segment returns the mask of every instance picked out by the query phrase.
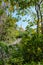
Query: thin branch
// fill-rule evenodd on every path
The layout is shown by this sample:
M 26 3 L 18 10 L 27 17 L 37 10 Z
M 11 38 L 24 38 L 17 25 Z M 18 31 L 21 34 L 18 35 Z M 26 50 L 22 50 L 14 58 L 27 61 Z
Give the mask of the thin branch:
M 43 0 L 41 0 L 40 5 L 43 1 Z

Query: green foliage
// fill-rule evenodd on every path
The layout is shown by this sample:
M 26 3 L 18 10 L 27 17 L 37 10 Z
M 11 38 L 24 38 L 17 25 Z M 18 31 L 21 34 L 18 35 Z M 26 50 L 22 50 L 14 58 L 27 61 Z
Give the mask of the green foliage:
M 3 62 L 7 64 L 5 65 L 35 65 L 33 64 L 38 65 L 40 65 L 38 64 L 43 65 L 43 35 L 40 35 L 37 39 L 37 35 L 35 34 L 30 37 L 30 36 L 25 34 L 20 44 L 11 46 L 11 44 L 8 48 L 8 45 L 7 47 L 5 43 L 1 42 L 0 43 L 0 47 L 2 47 L 2 51 L 5 51 L 4 53 L 8 52 L 6 53 L 8 54 L 6 54 L 8 59 L 6 59 L 6 63 L 4 60 Z M 0 62 L 1 63 L 2 63 L 1 59 Z M 26 38 L 26 36 L 27 36 L 27 37 Z M 8 51 L 6 51 L 6 50 L 7 50 Z M 9 56 L 8 57 L 8 55 L 9 55 Z M 2 58 L 3 60 L 3 57 Z
M 0 23 L 1 21 L 0 34 L 0 65 L 43 65 L 43 35 L 39 35 L 37 34 L 36 36 L 36 28 L 35 30 L 31 27 L 35 25 L 33 24 L 35 23 L 29 22 L 29 24 L 26 28 L 25 32 L 22 32 L 20 28 L 20 31 L 17 30 L 16 22 L 17 20 L 16 19 L 12 17 L 12 11 L 13 13 L 16 8 L 16 11 L 22 12 L 21 13 L 23 17 L 25 15 L 24 11 L 25 9 L 30 7 L 31 6 L 36 6 L 34 5 L 40 1 L 41 0 L 0 0 L 0 13 L 1 17 L 0 15 L 1 20 Z M 17 38 L 20 37 L 22 38 L 21 43 L 17 45 L 7 46 L 7 43 L 11 43 L 13 41 Z M 9 16 L 6 15 L 7 13 L 8 15 Z M 5 14 L 5 18 L 4 16 Z M 1 42 L 2 41 L 4 42 Z
M 5 41 L 6 43 L 10 43 L 16 39 L 16 36 L 20 35 L 19 34 L 18 30 L 15 28 L 17 28 L 15 22 L 16 24 L 16 19 L 9 16 L 8 18 L 7 16 L 7 19 L 3 21 L 2 30 L 1 32 L 3 33 L 0 33 L 0 39 L 1 41 Z M 15 33 L 16 33 L 16 34 L 15 35 Z
M 1 16 L 4 12 L 4 10 L 2 9 L 0 9 L 0 14 Z
M 42 36 L 41 36 L 37 38 L 37 35 L 33 35 L 31 39 L 30 40 L 28 36 L 26 39 L 25 36 L 22 40 L 23 48 L 23 52 L 22 50 L 25 61 L 26 62 L 31 61 L 29 62 L 33 61 L 38 62 L 42 60 L 43 58 L 43 42 L 42 38 L 43 40 Z
M 6 52 L 7 53 L 8 52 L 8 48 L 5 42 L 1 42 L 0 40 L 0 48 Z
M 0 41 L 0 65 L 5 65 L 6 61 L 6 59 L 8 56 L 8 48 L 6 44 L 6 43 Z

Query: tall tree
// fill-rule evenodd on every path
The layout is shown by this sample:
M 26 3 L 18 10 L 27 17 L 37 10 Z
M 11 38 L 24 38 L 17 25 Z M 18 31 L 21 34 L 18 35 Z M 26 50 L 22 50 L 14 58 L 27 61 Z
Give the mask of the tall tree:
M 42 7 L 41 3 L 43 3 L 43 0 L 19 0 L 21 1 L 17 0 L 15 1 L 19 4 L 20 10 L 23 10 L 29 7 L 30 6 L 35 6 L 35 8 L 37 15 L 37 20 L 38 18 L 37 23 L 37 33 L 39 33 L 39 22 L 41 18 L 41 31 L 43 34 L 43 22 L 41 10 L 41 5 Z
M 31 6 L 35 6 L 36 11 L 38 20 L 37 23 L 37 33 L 39 33 L 39 20 L 41 17 L 41 30 L 43 34 L 43 23 L 41 11 L 40 9 L 42 8 L 40 6 L 43 1 L 43 0 L 1 0 L 0 2 L 4 2 L 5 6 L 4 4 L 5 8 L 4 11 L 5 9 L 9 11 L 9 12 L 13 12 L 16 8 L 16 10 L 25 10 L 25 9 L 30 7 Z M 40 17 L 39 15 L 40 12 Z
M 17 28 L 15 22 L 16 24 L 16 18 L 13 18 L 11 14 L 12 12 L 12 8 L 11 11 L 9 9 L 11 5 L 10 6 L 9 0 L 8 1 L 6 0 L 1 0 L 0 3 L 0 40 L 2 41 L 9 42 L 13 42 L 11 41 L 15 40 L 16 35 L 19 35 L 17 33 L 18 32 L 16 28 Z M 14 33 L 16 32 L 16 34 Z

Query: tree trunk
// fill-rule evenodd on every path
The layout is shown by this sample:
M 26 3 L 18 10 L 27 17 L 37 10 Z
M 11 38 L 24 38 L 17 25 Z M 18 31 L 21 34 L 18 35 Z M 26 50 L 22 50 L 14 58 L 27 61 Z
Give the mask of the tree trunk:
M 38 6 L 35 1 L 35 8 L 37 15 L 37 33 L 39 36 L 39 15 Z
M 41 11 L 40 11 L 41 23 L 41 32 L 43 35 L 43 20 L 42 16 Z
M 41 21 L 41 32 L 43 35 L 43 21 L 42 14 L 40 8 L 39 9 Z
M 40 9 L 40 5 L 42 2 L 42 0 L 38 2 L 35 1 L 35 8 L 37 15 L 38 20 L 37 23 L 37 32 L 39 35 L 39 23 L 41 17 L 41 32 L 43 35 L 43 21 L 42 14 Z M 40 14 L 40 15 L 39 16 L 39 14 Z

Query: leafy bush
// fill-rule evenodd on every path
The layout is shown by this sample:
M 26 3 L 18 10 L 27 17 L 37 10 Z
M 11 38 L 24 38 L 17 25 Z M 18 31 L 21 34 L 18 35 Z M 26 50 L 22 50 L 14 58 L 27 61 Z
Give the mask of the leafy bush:
M 30 61 L 40 62 L 43 58 L 43 36 L 40 35 L 37 39 L 37 35 L 33 35 L 30 40 L 28 36 L 25 40 L 25 37 L 23 38 L 21 44 L 22 42 L 22 50 L 24 61 L 25 62 L 32 62 Z
M 4 42 L 0 42 L 0 51 L 3 56 L 2 58 L 0 54 L 1 60 L 0 60 L 0 65 L 4 65 L 5 64 L 5 65 L 39 65 L 40 64 L 40 65 L 43 65 L 43 36 L 40 35 L 38 38 L 37 35 L 32 35 L 32 37 L 29 36 L 27 36 L 27 39 L 26 36 L 23 37 L 21 43 L 17 45 L 14 45 L 14 46 L 8 46 Z M 7 54 L 7 57 L 6 57 Z M 6 63 L 5 60 L 6 60 Z M 2 53 L 3 52 L 3 53 Z M 4 55 L 3 54 L 4 54 Z M 5 57 L 6 57 L 6 58 Z M 7 59 L 6 59 L 7 58 Z
M 6 61 L 6 60 L 8 57 L 8 48 L 6 44 L 6 43 L 0 41 L 0 65 L 5 65 Z

